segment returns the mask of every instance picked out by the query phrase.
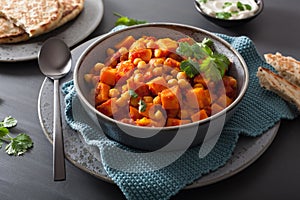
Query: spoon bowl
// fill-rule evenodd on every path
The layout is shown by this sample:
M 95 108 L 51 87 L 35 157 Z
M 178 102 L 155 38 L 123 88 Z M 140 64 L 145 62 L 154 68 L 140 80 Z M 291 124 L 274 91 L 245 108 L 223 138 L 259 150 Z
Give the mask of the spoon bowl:
M 44 42 L 40 50 L 38 57 L 38 61 L 40 69 L 43 74 L 49 78 L 54 80 L 54 108 L 53 131 L 53 170 L 54 180 L 57 181 L 65 180 L 66 177 L 65 172 L 64 147 L 63 142 L 63 138 L 61 126 L 60 94 L 59 89 L 59 79 L 63 77 L 68 74 L 71 69 L 72 63 L 71 53 L 68 46 L 61 40 L 57 38 L 50 38 Z

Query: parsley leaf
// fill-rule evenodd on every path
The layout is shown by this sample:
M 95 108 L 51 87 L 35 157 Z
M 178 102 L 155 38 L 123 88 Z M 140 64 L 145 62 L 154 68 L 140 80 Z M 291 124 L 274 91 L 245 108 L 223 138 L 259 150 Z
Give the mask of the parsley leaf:
M 14 117 L 9 116 L 4 119 L 4 120 L 0 122 L 0 148 L 2 148 L 3 142 L 4 142 L 8 143 L 5 148 L 6 152 L 10 155 L 14 155 L 17 156 L 24 154 L 29 148 L 33 147 L 33 143 L 31 139 L 27 134 L 23 133 L 19 134 L 15 137 L 12 137 L 9 132 L 9 128 L 13 127 L 17 125 L 17 121 Z
M 126 16 L 120 15 L 122 14 L 116 13 L 114 11 L 114 15 L 118 17 L 120 17 L 116 20 L 115 25 L 115 26 L 122 25 L 130 26 L 135 25 L 147 23 L 147 21 L 134 19 L 132 18 L 130 18 Z

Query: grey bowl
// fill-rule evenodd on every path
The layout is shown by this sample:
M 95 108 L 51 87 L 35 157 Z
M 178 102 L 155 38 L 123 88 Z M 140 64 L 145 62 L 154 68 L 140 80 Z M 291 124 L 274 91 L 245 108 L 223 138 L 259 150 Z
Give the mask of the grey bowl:
M 259 15 L 260 15 L 263 10 L 264 6 L 263 0 L 255 0 L 259 8 L 255 13 L 254 15 L 246 18 L 240 19 L 235 19 L 231 20 L 225 19 L 220 19 L 209 15 L 202 11 L 202 10 L 199 3 L 195 0 L 194 3 L 195 7 L 200 14 L 208 20 L 215 24 L 219 26 L 226 27 L 231 27 L 240 26 L 245 24 L 249 22 L 255 18 Z
M 78 60 L 75 67 L 73 76 L 74 80 L 75 89 L 82 104 L 89 116 L 97 123 L 99 123 L 104 133 L 110 138 L 124 145 L 137 149 L 149 151 L 161 150 L 165 151 L 180 150 L 202 144 L 206 136 L 213 138 L 221 131 L 225 122 L 232 116 L 247 90 L 249 79 L 248 69 L 245 62 L 238 52 L 225 41 L 219 37 L 209 32 L 202 29 L 186 25 L 170 23 L 150 23 L 148 24 L 133 26 L 108 34 L 103 37 L 98 39 L 85 50 Z M 234 62 L 229 74 L 233 76 L 238 80 L 238 95 L 235 101 L 225 109 L 220 112 L 200 121 L 178 126 L 157 128 L 153 127 L 143 127 L 126 124 L 118 121 L 106 116 L 98 111 L 94 106 L 94 99 L 90 99 L 89 92 L 92 89 L 84 82 L 84 74 L 88 73 L 95 63 L 104 61 L 105 55 L 105 50 L 128 35 L 132 35 L 138 37 L 145 35 L 155 36 L 159 38 L 168 37 L 176 39 L 188 36 L 197 41 L 201 41 L 206 37 L 211 39 L 214 43 L 216 51 L 223 53 Z

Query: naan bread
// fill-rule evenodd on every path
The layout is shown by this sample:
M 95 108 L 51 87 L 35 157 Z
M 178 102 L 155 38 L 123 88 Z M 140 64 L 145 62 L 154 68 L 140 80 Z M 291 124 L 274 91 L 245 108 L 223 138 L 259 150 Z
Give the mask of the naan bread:
M 0 44 L 7 43 L 15 43 L 28 40 L 29 39 L 48 32 L 59 27 L 72 20 L 80 14 L 84 7 L 84 0 L 17 0 L 0 0 Z
M 33 37 L 49 31 L 51 30 L 58 24 L 62 17 L 63 11 L 63 7 L 59 1 L 55 0 L 0 0 L 0 15 L 1 15 L 12 22 L 17 26 L 25 30 L 26 33 L 31 37 Z
M 280 75 L 289 81 L 299 86 L 300 88 L 300 61 L 297 60 L 289 56 L 284 56 L 280 53 L 277 52 L 276 54 L 265 54 L 264 56 L 267 63 L 274 67 L 274 69 L 276 69 Z
M 266 89 L 275 93 L 287 101 L 288 101 L 296 105 L 299 111 L 300 111 L 300 87 L 291 83 L 282 77 L 268 69 L 261 67 L 259 67 L 257 72 L 257 76 L 259 79 L 260 86 Z
M 59 27 L 68 22 L 72 20 L 79 15 L 79 13 L 83 10 L 84 6 L 84 0 L 60 0 L 60 2 L 63 6 L 64 7 L 62 17 L 58 24 L 57 23 L 57 27 Z
M 4 17 L 0 17 L 0 44 L 3 43 L 16 43 L 21 41 L 25 41 L 29 39 L 29 35 L 21 28 L 16 26 L 11 22 L 5 18 Z

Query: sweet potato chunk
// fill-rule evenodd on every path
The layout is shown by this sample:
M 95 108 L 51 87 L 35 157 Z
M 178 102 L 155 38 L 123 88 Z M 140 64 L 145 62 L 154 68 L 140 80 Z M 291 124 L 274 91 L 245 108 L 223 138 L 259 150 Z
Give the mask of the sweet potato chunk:
M 127 49 L 136 41 L 134 37 L 130 35 L 131 36 L 128 36 L 114 46 L 116 47 L 114 48 L 118 49 L 122 47 L 126 47 Z
M 100 82 L 99 82 L 97 86 L 97 88 L 98 92 L 95 100 L 96 105 L 103 102 L 108 100 L 109 98 L 109 94 L 110 86 L 104 83 Z
M 190 106 L 194 108 L 201 108 L 201 109 L 210 105 L 211 101 L 210 94 L 209 96 L 209 91 L 202 88 L 195 88 L 188 91 L 186 96 Z M 198 101 L 195 101 L 196 100 Z
M 192 115 L 191 118 L 193 122 L 201 120 L 207 118 L 208 116 L 205 110 L 203 109 L 200 110 L 200 111 Z
M 111 99 L 110 99 L 101 104 L 102 105 L 97 106 L 97 110 L 98 110 L 102 113 L 107 116 L 112 117 L 113 115 L 117 110 L 116 104 L 113 102 L 117 99 L 113 98 Z
M 159 47 L 160 49 L 164 50 L 168 50 L 174 52 L 175 52 L 177 47 L 178 47 L 178 43 L 176 41 L 169 38 L 161 38 L 163 39 L 158 39 L 156 42 L 156 43 Z
M 111 86 L 114 86 L 116 82 L 116 70 L 112 68 L 108 67 L 106 67 L 102 69 L 100 75 L 100 82 L 104 83 Z
M 167 121 L 166 126 L 175 126 L 189 123 L 192 121 L 190 120 L 182 120 L 175 118 L 168 118 Z
M 180 62 L 172 58 L 168 58 L 164 61 L 164 65 L 165 65 L 175 68 L 179 69 L 180 67 Z
M 140 58 L 147 63 L 149 62 L 152 56 L 152 50 L 150 49 L 137 49 L 129 52 L 129 56 L 128 57 L 131 62 L 133 62 L 135 58 Z
M 181 95 L 180 90 L 178 86 L 173 86 L 172 88 L 168 88 L 163 90 L 161 93 L 161 97 L 162 107 L 165 109 L 173 109 L 178 110 L 180 107 L 180 103 L 182 98 Z
M 150 91 L 154 94 L 156 95 L 160 92 L 167 88 L 167 84 L 166 80 L 162 77 L 157 77 L 148 82 L 147 83 L 148 86 Z

